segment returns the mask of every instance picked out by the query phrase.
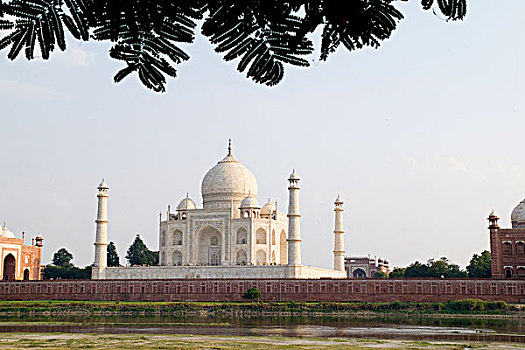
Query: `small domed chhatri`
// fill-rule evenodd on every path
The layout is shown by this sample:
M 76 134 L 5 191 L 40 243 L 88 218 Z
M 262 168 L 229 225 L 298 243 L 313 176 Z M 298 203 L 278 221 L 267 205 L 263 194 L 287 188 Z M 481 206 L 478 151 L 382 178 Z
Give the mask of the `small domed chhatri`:
M 254 196 L 247 196 L 241 203 L 240 208 L 260 208 L 259 204 L 257 200 Z
M 177 209 L 177 210 L 181 211 L 192 210 L 196 209 L 197 207 L 194 201 L 190 198 L 189 198 L 187 194 L 186 198 L 182 199 L 180 203 L 178 204 Z
M 9 238 L 16 238 L 13 232 L 8 229 L 6 225 L 6 222 L 4 222 L 1 233 L 2 235 L 2 237 Z
M 109 189 L 109 188 L 104 179 L 101 180 L 103 181 L 99 184 L 98 189 Z
M 275 205 L 268 199 L 268 202 L 262 207 L 261 212 L 261 216 L 269 217 L 276 209 Z

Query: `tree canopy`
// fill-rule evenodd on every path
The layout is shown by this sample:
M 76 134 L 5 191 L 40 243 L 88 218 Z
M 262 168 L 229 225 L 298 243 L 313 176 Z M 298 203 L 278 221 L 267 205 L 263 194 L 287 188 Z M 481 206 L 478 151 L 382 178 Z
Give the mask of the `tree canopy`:
M 489 251 L 485 250 L 479 255 L 475 253 L 466 268 L 469 277 L 474 278 L 491 278 L 491 255 Z
M 60 267 L 72 267 L 73 265 L 71 262 L 72 258 L 73 260 L 73 256 L 72 254 L 68 252 L 66 248 L 61 248 L 55 253 L 54 253 L 52 261 L 53 265 Z
M 87 266 L 83 268 L 79 268 L 74 266 L 71 262 L 73 255 L 65 248 L 61 248 L 53 255 L 52 264 L 54 265 L 48 265 L 44 268 L 43 275 L 43 279 L 89 279 L 91 276 L 91 266 Z
M 47 280 L 48 279 L 54 279 L 52 280 L 61 279 L 91 279 L 91 266 L 87 266 L 83 268 L 73 267 L 75 266 L 67 267 L 62 267 L 58 266 L 46 265 L 43 271 L 43 278 Z
M 112 241 L 111 241 L 108 246 L 107 251 L 107 266 L 110 267 L 116 267 L 120 266 L 120 262 L 116 247 Z
M 142 240 L 139 234 L 137 234 L 134 241 L 128 249 L 126 257 L 130 265 L 135 266 L 151 266 L 158 265 L 159 261 L 158 252 L 154 251 L 150 251 Z
M 456 278 L 467 277 L 467 273 L 461 269 L 459 265 L 455 264 L 449 262 L 448 258 L 443 257 L 438 260 L 429 259 L 426 264 L 416 261 L 405 268 L 401 268 L 397 267 L 390 273 L 390 277 L 406 277 L 411 278 L 422 277 L 441 278 L 439 277 L 450 278 L 458 277 Z
M 13 61 L 23 51 L 27 60 L 35 59 L 37 45 L 42 59 L 47 60 L 56 49 L 63 51 L 67 50 L 67 40 L 110 42 L 109 56 L 122 62 L 124 66 L 113 78 L 117 83 L 134 72 L 145 86 L 157 92 L 165 92 L 166 77 L 176 77 L 177 73 L 175 66 L 191 58 L 181 47 L 195 41 L 197 22 L 202 21 L 201 34 L 208 38 L 217 53 L 221 54 L 225 61 L 237 61 L 237 69 L 255 82 L 269 86 L 277 85 L 283 78 L 285 65 L 307 67 L 311 64 L 307 56 L 314 52 L 314 42 L 318 47 L 320 59 L 324 61 L 342 45 L 351 52 L 366 47 L 378 48 L 382 42 L 390 37 L 403 15 L 394 5 L 402 0 L 248 0 L 244 1 L 230 0 L 39 0 L 0 0 L 0 30 L 8 31 L 0 40 L 0 50 L 11 47 L 6 56 Z M 423 10 L 432 10 L 453 21 L 463 19 L 466 14 L 466 0 L 420 0 Z M 321 35 L 318 41 L 313 36 L 319 27 Z

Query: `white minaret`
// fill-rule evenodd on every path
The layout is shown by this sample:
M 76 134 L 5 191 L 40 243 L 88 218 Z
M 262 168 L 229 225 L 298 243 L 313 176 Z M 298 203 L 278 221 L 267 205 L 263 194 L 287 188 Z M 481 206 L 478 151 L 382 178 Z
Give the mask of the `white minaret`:
M 109 188 L 103 179 L 98 188 L 98 209 L 96 223 L 96 229 L 95 254 L 94 267 L 92 274 L 92 278 L 101 278 L 104 270 L 107 266 L 107 227 L 108 223 L 107 210 L 108 190 Z
M 343 202 L 339 194 L 334 203 L 336 208 L 334 209 L 335 215 L 334 238 L 334 251 L 333 249 L 334 256 L 334 270 L 341 271 L 345 271 L 344 262 L 344 257 L 345 253 L 344 246 L 344 241 L 343 218 Z
M 300 245 L 301 241 L 300 234 L 300 219 L 301 215 L 299 213 L 299 182 L 300 180 L 294 169 L 288 180 L 289 182 L 289 201 L 288 214 L 289 226 L 287 243 L 288 241 L 288 265 L 301 265 L 301 249 Z

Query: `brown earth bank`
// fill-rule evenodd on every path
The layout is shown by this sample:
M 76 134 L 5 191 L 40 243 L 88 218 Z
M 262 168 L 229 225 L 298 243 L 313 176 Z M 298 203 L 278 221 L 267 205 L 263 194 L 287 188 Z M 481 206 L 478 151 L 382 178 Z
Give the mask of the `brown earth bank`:
M 389 314 L 394 315 L 424 315 L 440 317 L 509 318 L 525 318 L 525 307 L 519 304 L 508 304 L 502 301 L 489 302 L 473 299 L 431 303 L 391 302 L 387 303 L 347 302 L 262 302 L 258 301 L 248 302 L 104 302 L 82 301 L 0 301 L 0 316 L 33 315 L 37 316 L 60 315 L 141 315 L 233 316 L 295 316 L 299 315 L 316 316 L 368 316 Z

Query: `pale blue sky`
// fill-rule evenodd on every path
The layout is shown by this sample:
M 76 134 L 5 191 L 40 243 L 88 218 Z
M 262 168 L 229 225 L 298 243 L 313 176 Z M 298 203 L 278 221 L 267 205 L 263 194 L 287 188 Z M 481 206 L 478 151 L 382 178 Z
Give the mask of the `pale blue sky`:
M 0 77 L 0 216 L 17 235 L 24 230 L 29 238 L 40 231 L 44 237 L 44 264 L 63 245 L 73 253 L 75 265 L 87 265 L 93 261 L 97 186 L 103 176 L 110 187 L 109 239 L 115 241 L 122 260 L 137 231 L 152 249 L 158 249 L 158 213 L 176 205 L 187 193 L 200 204 L 200 183 L 206 171 L 225 155 L 228 137 L 232 137 L 234 155 L 255 174 L 259 185 L 259 201 L 278 200 L 281 211 L 287 207 L 287 177 L 294 166 L 302 180 L 301 203 L 304 264 L 332 267 L 333 223 L 333 202 L 339 192 L 345 201 L 346 250 L 348 255 L 375 255 L 388 258 L 394 266 L 445 256 L 464 266 L 473 254 L 489 248 L 486 217 L 493 207 L 507 227 L 511 209 L 525 197 L 525 155 L 524 84 L 525 38 L 523 28 L 524 0 L 470 0 L 468 16 L 464 22 L 448 23 L 419 8 L 419 1 L 398 4 L 406 18 L 395 33 L 379 50 L 368 49 L 350 54 L 342 48 L 325 63 L 315 60 L 311 69 L 287 69 L 285 80 L 275 89 L 256 85 L 236 72 L 235 64 L 223 62 L 203 36 L 198 36 L 195 44 L 187 47 L 192 60 L 179 66 L 179 78 L 169 81 L 167 94 L 156 94 L 144 89 L 133 77 L 116 86 L 111 79 L 121 65 L 108 57 L 106 44 L 69 42 L 69 51 L 46 62 L 7 61 L 5 50 L 1 52 Z

